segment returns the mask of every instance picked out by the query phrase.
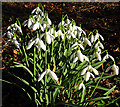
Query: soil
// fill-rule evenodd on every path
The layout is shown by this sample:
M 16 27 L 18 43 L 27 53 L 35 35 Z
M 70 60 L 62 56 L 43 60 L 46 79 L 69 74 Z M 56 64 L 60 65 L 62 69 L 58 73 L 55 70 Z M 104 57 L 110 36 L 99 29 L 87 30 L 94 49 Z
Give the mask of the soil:
M 82 24 L 81 25 L 84 30 L 89 34 L 89 32 L 95 30 L 93 29 L 97 29 L 102 36 L 103 36 L 105 40 L 104 43 L 105 49 L 107 49 L 112 56 L 114 56 L 117 65 L 120 67 L 120 6 L 119 2 L 110 3 L 104 2 L 95 2 L 91 3 L 85 2 L 87 3 L 81 2 L 67 2 L 69 3 L 61 2 L 45 2 L 40 3 L 44 6 L 44 8 L 48 13 L 49 17 L 56 26 L 61 20 L 62 16 L 63 15 L 67 14 L 70 20 L 74 19 L 77 24 L 78 25 Z M 34 8 L 38 6 L 38 3 L 29 2 L 5 2 L 3 3 L 2 4 L 2 29 L 3 33 L 6 32 L 7 27 L 16 21 L 16 17 L 17 18 L 22 22 L 30 17 L 29 16 L 29 15 Z M 15 87 L 11 85 L 5 84 L 3 84 L 3 106 L 1 107 L 24 107 L 29 105 L 27 104 L 32 104 L 27 99 L 27 95 L 26 97 L 23 92 L 19 92 L 21 91 Z M 2 51 L 2 55 L 3 67 L 2 66 L 3 72 L 11 70 L 9 68 L 10 64 L 5 64 L 6 60 L 7 60 L 14 56 L 13 51 L 7 49 L 3 47 Z M 4 40 L 7 40 L 7 38 L 4 38 L 3 42 L 4 45 L 5 41 Z M 120 85 L 119 83 L 117 89 L 119 90 Z M 120 78 L 120 76 L 117 77 Z M 118 95 L 119 94 L 115 95 L 118 96 Z

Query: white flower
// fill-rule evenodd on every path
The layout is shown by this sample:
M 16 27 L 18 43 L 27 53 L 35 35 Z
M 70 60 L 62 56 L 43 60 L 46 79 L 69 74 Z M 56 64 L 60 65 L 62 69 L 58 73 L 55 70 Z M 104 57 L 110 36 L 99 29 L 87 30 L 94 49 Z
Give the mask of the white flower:
M 91 43 L 95 42 L 94 41 L 94 35 L 91 35 Z
M 58 27 L 60 27 L 65 24 L 65 21 L 62 20 L 58 25 Z
M 98 49 L 96 48 L 101 47 L 103 50 L 104 48 L 103 44 L 99 41 L 95 44 L 95 48 Z
M 42 73 L 38 79 L 39 82 L 42 78 L 43 78 L 45 74 L 48 75 L 49 74 L 54 80 L 58 81 L 58 77 L 57 76 L 54 72 L 49 69 L 45 70 L 47 71 L 42 72 Z
M 52 24 L 51 20 L 47 17 L 47 21 L 50 26 Z
M 95 56 L 97 57 L 100 62 L 101 60 L 101 55 L 97 52 L 95 52 Z
M 77 52 L 77 55 L 80 61 L 83 62 L 84 58 L 83 55 L 79 49 Z
M 115 61 L 113 57 L 107 53 L 103 58 L 103 60 L 109 59 L 109 58 L 113 60 L 111 61 Z
M 85 86 L 82 82 L 79 86 L 78 90 L 80 90 L 82 87 L 85 91 Z
M 99 37 L 103 40 L 101 41 L 104 41 L 104 38 L 102 37 L 103 36 L 98 33 L 97 32 L 95 36 L 94 43 Z
M 42 13 L 42 17 L 44 15 L 42 11 L 39 7 L 35 8 L 31 13 L 33 14 L 33 13 L 37 14 Z
M 71 60 L 75 55 L 76 53 L 77 55 L 78 56 L 74 58 L 73 63 L 74 63 L 79 59 L 82 63 L 83 61 L 84 60 L 89 61 L 88 57 L 82 54 L 80 50 L 76 51 L 78 52 L 73 53 L 70 57 Z
M 115 73 L 117 76 L 119 73 L 119 67 L 117 65 L 113 64 L 112 67 L 112 69 Z
M 30 40 L 28 44 L 27 49 L 28 50 L 33 46 L 31 45 L 35 44 L 37 48 L 41 48 L 45 51 L 46 50 L 46 46 L 45 45 L 41 39 L 37 38 L 34 40 L 33 41 L 34 38 Z
M 21 27 L 16 24 L 18 23 L 15 23 L 15 26 L 20 33 L 22 33 L 22 29 L 20 28 Z
M 34 30 L 39 29 L 40 25 L 40 24 L 41 23 L 37 22 L 33 25 L 32 29 Z
M 117 76 L 119 73 L 119 67 L 117 65 L 113 64 L 113 65 L 108 67 L 105 72 L 108 72 L 111 68 Z
M 85 43 L 86 43 L 90 46 L 91 46 L 91 42 L 86 38 L 84 38 Z
M 83 75 L 88 71 L 92 71 L 97 75 L 99 75 L 98 71 L 90 65 L 88 66 L 81 71 L 81 75 Z
M 29 29 L 33 24 L 33 19 L 31 18 L 29 20 L 28 18 L 28 23 L 27 24 Z M 26 25 L 24 23 L 26 22 L 23 22 L 24 26 Z
M 72 50 L 77 49 L 77 45 L 78 46 L 82 49 L 84 50 L 84 47 L 80 44 L 76 42 L 77 43 L 75 43 L 71 46 Z
M 90 76 L 90 75 L 94 78 L 95 78 L 93 74 L 89 72 L 87 72 L 84 77 L 86 82 L 89 80 Z
M 15 35 L 11 32 L 9 30 L 7 33 L 7 37 L 10 39 Z
M 17 48 L 19 48 L 19 44 L 15 37 L 14 37 L 12 41 L 12 43 L 14 43 Z

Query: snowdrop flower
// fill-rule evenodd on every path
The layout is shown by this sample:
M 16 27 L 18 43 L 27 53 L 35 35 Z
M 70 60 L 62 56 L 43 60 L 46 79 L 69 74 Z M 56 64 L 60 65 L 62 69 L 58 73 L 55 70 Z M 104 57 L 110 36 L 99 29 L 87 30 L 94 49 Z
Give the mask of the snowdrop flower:
M 91 43 L 95 42 L 94 41 L 94 35 L 91 35 Z
M 14 43 L 17 48 L 19 48 L 19 44 L 17 40 L 16 41 L 16 37 L 15 36 L 11 42 Z
M 58 29 L 59 28 L 66 23 L 65 22 L 65 21 L 62 20 L 58 25 Z
M 77 26 L 77 30 L 85 35 L 86 35 L 85 31 L 80 27 Z
M 88 66 L 81 71 L 81 75 L 83 75 L 88 71 L 92 71 L 96 74 L 94 75 L 99 75 L 98 71 L 90 65 Z
M 85 86 L 82 82 L 79 86 L 78 90 L 82 89 L 82 87 L 85 91 Z
M 51 34 L 48 32 L 46 32 L 46 40 L 48 44 L 51 44 L 51 40 L 52 42 L 55 37 Z
M 41 13 L 43 17 L 44 15 L 42 11 L 39 7 L 37 7 L 30 13 L 35 14 L 33 13 L 37 14 Z
M 51 20 L 47 17 L 47 21 L 50 26 L 52 24 Z
M 22 31 L 20 27 L 20 26 L 17 25 L 17 23 L 15 23 L 15 26 L 20 33 L 22 33 Z
M 46 47 L 44 43 L 41 39 L 37 38 L 34 40 L 33 41 L 34 38 L 30 40 L 27 47 L 27 51 L 28 50 L 32 47 L 33 44 L 37 45 L 35 46 L 40 49 L 41 47 L 45 52 L 46 48 Z
M 45 75 L 45 74 L 48 75 L 49 74 L 54 80 L 58 81 L 58 77 L 57 76 L 54 72 L 49 69 L 45 70 L 47 71 L 42 72 L 42 73 L 38 79 L 39 82 Z
M 64 40 L 64 36 L 66 36 L 61 32 L 63 31 L 59 30 L 57 32 L 58 36 L 61 36 L 62 40 Z
M 74 63 L 79 59 L 82 63 L 84 60 L 89 61 L 88 57 L 82 54 L 80 50 L 78 50 L 77 53 L 77 57 L 75 57 L 75 60 L 74 58 L 73 63 Z M 76 54 L 76 53 L 75 52 L 75 54 Z M 73 53 L 73 55 L 74 55 L 74 54 Z
M 111 61 L 115 61 L 113 57 L 107 53 L 103 58 L 103 60 L 109 59 L 109 58 L 113 60 Z
M 7 33 L 7 37 L 10 39 L 15 36 L 14 35 L 12 32 L 8 31 Z
M 12 25 L 8 26 L 7 30 L 12 30 L 13 32 L 20 31 L 18 32 L 22 33 L 22 29 L 20 28 L 21 27 L 16 24 L 18 23 L 13 23 L 15 24 L 10 24 Z
M 37 21 L 31 28 L 35 31 L 36 30 L 40 28 L 41 28 L 42 31 L 44 31 L 44 29 L 42 25 Z
M 81 47 L 80 48 L 84 50 L 84 47 L 82 45 L 77 42 L 75 43 L 71 46 L 72 50 L 77 49 L 77 46 Z
M 91 46 L 91 42 L 86 38 L 84 38 L 85 43 L 89 45 L 90 46 Z
M 91 75 L 94 79 L 95 77 L 92 73 L 88 72 L 87 72 L 84 77 L 86 82 L 89 80 L 89 79 Z
M 95 36 L 94 43 L 99 37 L 103 40 L 101 41 L 104 41 L 104 38 L 101 36 L 103 35 L 101 35 L 97 32 Z
M 84 58 L 83 55 L 79 49 L 77 52 L 77 55 L 80 61 L 83 62 Z
M 97 47 L 101 47 L 103 50 L 104 48 L 103 44 L 99 41 L 95 44 L 95 48 L 97 49 Z
M 113 65 L 108 67 L 105 72 L 108 72 L 111 68 L 117 76 L 119 73 L 119 67 L 117 65 L 113 64 Z

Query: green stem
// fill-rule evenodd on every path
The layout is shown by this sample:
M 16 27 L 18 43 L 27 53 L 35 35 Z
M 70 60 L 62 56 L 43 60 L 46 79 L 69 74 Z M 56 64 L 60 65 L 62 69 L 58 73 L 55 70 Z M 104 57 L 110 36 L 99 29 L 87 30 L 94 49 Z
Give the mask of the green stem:
M 36 57 L 35 59 L 36 55 L 36 47 L 34 45 L 34 84 L 36 87 L 36 82 L 35 84 L 36 80 Z M 34 92 L 34 99 L 36 100 L 36 92 Z M 37 104 L 37 103 L 35 100 L 36 106 Z
M 29 62 L 28 64 L 27 55 L 24 47 L 23 45 L 23 49 L 25 56 L 26 63 L 29 68 Z
M 101 75 L 101 76 L 96 85 L 89 98 L 91 98 L 99 84 L 100 80 L 101 80 L 104 73 L 103 71 Z

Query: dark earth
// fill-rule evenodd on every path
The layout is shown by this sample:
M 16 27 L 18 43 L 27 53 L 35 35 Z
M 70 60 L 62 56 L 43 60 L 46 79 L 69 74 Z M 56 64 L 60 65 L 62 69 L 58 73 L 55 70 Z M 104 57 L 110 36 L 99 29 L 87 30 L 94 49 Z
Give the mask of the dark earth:
M 48 13 L 49 17 L 54 24 L 56 25 L 61 21 L 62 15 L 68 14 L 69 19 L 74 19 L 77 24 L 78 25 L 82 24 L 81 25 L 84 30 L 89 34 L 89 32 L 95 30 L 93 29 L 97 29 L 102 36 L 103 36 L 105 40 L 103 43 L 105 47 L 109 52 L 109 54 L 113 56 L 116 60 L 116 64 L 120 67 L 120 2 L 109 3 L 105 2 L 95 2 L 91 3 L 85 2 L 87 3 L 79 2 L 70 2 L 66 3 L 60 2 L 56 2 L 50 3 L 52 2 L 47 2 L 43 3 L 42 1 L 42 6 L 43 4 L 44 8 Z M 2 33 L 6 32 L 7 27 L 13 23 L 15 23 L 17 17 L 19 19 L 21 23 L 28 18 L 32 10 L 36 7 L 37 7 L 38 3 L 28 2 L 30 3 L 24 2 L 3 2 L 2 5 Z M 3 97 L 2 95 L 3 106 L 1 107 L 35 107 L 30 105 L 33 103 L 31 102 L 27 99 L 27 97 L 22 91 L 11 85 L 3 83 Z M 8 49 L 4 47 L 2 49 L 2 60 L 3 64 L 2 67 L 3 73 L 9 71 L 14 72 L 8 67 L 12 64 L 8 63 L 4 63 L 9 59 L 14 56 L 15 58 L 14 52 L 8 48 Z M 116 93 L 112 95 L 112 97 L 117 98 L 120 94 L 120 75 L 115 77 L 119 80 L 118 81 L 117 83 L 113 78 L 106 80 L 105 79 L 105 86 L 109 88 L 113 87 L 110 84 L 112 83 L 117 85 L 115 92 Z M 2 42 L 4 44 L 7 39 L 5 36 Z M 7 78 L 6 74 L 3 78 Z M 101 81 L 101 85 L 104 82 L 104 81 Z M 119 102 L 120 100 L 119 98 L 117 102 Z M 116 106 L 114 103 L 112 106 Z M 10 79 L 14 80 L 15 79 L 9 78 Z

